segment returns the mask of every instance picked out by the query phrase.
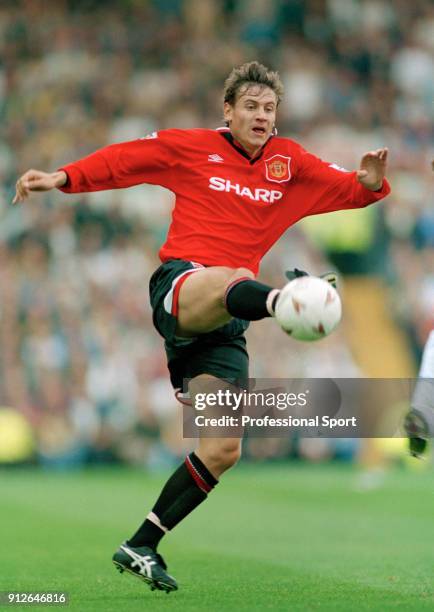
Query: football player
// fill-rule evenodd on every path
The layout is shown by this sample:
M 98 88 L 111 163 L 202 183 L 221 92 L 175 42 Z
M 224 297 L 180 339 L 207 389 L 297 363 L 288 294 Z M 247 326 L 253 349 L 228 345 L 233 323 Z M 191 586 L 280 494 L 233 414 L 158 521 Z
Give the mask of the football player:
M 143 183 L 160 185 L 174 192 L 176 200 L 166 241 L 159 253 L 162 264 L 150 279 L 150 296 L 155 327 L 164 339 L 171 381 L 175 389 L 182 389 L 184 379 L 191 379 L 189 390 L 192 398 L 207 380 L 237 381 L 248 379 L 248 356 L 244 334 L 249 322 L 273 316 L 280 290 L 255 280 L 261 259 L 288 228 L 304 217 L 338 210 L 364 207 L 385 197 L 391 191 L 385 175 L 388 150 L 383 148 L 364 153 L 358 170 L 350 172 L 316 157 L 291 139 L 276 134 L 276 117 L 283 90 L 279 75 L 255 61 L 234 69 L 225 82 L 223 111 L 225 126 L 218 129 L 166 129 L 132 141 L 108 146 L 50 173 L 30 169 L 17 180 L 14 203 L 21 202 L 32 192 L 57 188 L 66 193 L 88 192 L 129 187 Z M 153 589 L 175 590 L 177 586 L 157 550 L 160 540 L 202 502 L 217 485 L 222 474 L 239 460 L 242 440 L 238 437 L 203 437 L 199 439 L 197 449 L 189 455 L 168 480 L 143 523 L 115 554 L 113 560 L 121 571 L 126 570 L 149 583 Z

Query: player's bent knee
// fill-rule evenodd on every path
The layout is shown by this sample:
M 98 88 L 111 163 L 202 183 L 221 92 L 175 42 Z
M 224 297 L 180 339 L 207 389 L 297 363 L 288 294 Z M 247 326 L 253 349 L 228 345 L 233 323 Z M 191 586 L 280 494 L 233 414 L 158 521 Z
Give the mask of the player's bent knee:
M 226 283 L 224 288 L 224 292 L 226 292 L 227 288 L 235 282 L 240 279 L 254 279 L 255 277 L 252 271 L 246 268 L 237 268 L 232 270 L 232 272 L 229 276 Z
M 221 445 L 217 445 L 207 450 L 208 461 L 222 472 L 227 470 L 235 465 L 239 460 L 241 456 L 241 445 L 239 441 L 234 442 L 225 442 Z
M 236 449 L 236 450 L 225 452 L 221 458 L 221 465 L 222 469 L 227 470 L 236 465 L 236 464 L 239 460 L 241 456 L 241 451 L 240 449 Z
M 244 278 L 254 279 L 254 273 L 246 268 L 220 268 L 220 273 L 214 277 L 207 288 L 208 296 L 214 303 L 220 305 L 224 304 L 224 299 L 227 289 L 235 282 L 239 279 Z
M 178 313 L 177 334 L 186 336 L 211 331 L 229 322 L 231 318 L 225 307 L 225 295 L 228 288 L 239 278 L 254 278 L 254 274 L 249 270 L 245 268 L 211 267 L 192 274 L 186 279 L 180 290 L 178 301 Z
M 212 274 L 209 274 L 206 279 L 206 284 L 202 288 L 202 292 L 201 297 L 216 304 L 220 305 L 223 303 L 223 299 L 228 288 L 239 279 L 243 278 L 254 279 L 254 275 L 252 271 L 246 268 L 236 268 L 221 267 L 212 269 Z

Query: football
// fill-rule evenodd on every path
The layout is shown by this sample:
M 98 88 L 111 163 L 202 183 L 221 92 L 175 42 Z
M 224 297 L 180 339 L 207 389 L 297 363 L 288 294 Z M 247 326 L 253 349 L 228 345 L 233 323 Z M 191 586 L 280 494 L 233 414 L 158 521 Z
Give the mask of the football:
M 325 280 L 314 276 L 304 276 L 291 281 L 282 289 L 277 302 L 275 312 L 275 318 L 285 332 L 293 338 L 302 341 L 315 341 L 327 336 L 335 329 L 341 320 L 342 308 L 340 297 L 335 288 Z

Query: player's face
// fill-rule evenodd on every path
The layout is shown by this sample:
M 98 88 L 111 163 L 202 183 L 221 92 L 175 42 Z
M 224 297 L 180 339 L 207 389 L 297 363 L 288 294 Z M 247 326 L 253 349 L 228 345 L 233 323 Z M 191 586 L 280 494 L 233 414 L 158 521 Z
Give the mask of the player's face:
M 234 137 L 246 150 L 253 157 L 265 143 L 269 137 L 274 127 L 276 117 L 277 103 L 277 99 L 276 95 L 272 89 L 258 85 L 248 85 L 239 91 L 234 105 L 233 106 L 228 103 L 224 104 L 224 117 L 228 124 Z

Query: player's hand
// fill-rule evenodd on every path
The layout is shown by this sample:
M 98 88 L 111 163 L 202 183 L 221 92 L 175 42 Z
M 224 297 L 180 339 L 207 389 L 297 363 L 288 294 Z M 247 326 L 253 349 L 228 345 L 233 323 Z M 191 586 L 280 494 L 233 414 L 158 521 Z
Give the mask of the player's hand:
M 388 148 L 383 148 L 363 154 L 360 164 L 360 170 L 357 171 L 357 178 L 360 183 L 367 188 L 373 191 L 381 189 L 385 174 L 388 152 Z
M 66 172 L 62 171 L 52 173 L 48 173 L 32 169 L 22 175 L 18 180 L 16 184 L 16 192 L 12 203 L 14 204 L 22 201 L 29 196 L 30 192 L 48 191 L 54 188 L 63 186 L 66 182 L 67 178 Z

